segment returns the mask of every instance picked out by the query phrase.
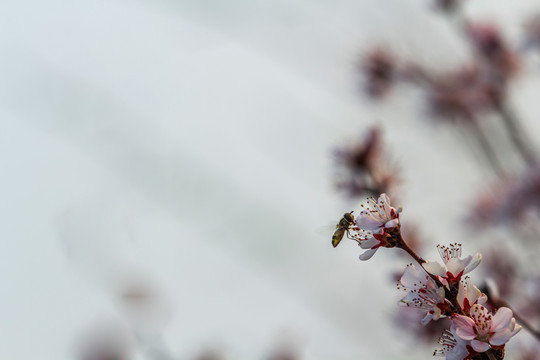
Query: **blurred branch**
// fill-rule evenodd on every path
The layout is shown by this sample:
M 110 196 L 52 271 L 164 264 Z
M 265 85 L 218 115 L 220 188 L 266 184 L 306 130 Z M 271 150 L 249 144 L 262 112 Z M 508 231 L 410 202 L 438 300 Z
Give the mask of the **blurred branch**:
M 488 161 L 495 172 L 499 177 L 504 177 L 505 173 L 504 169 L 499 161 L 495 152 L 483 130 L 475 118 L 471 117 L 469 123 L 471 124 L 474 134 L 484 153 Z
M 520 122 L 515 113 L 510 107 L 509 104 L 503 103 L 497 109 L 498 112 L 507 130 L 514 145 L 520 154 L 527 163 L 529 165 L 534 165 L 537 161 L 535 153 L 531 147 L 529 142 L 525 138 L 524 134 L 520 126 Z

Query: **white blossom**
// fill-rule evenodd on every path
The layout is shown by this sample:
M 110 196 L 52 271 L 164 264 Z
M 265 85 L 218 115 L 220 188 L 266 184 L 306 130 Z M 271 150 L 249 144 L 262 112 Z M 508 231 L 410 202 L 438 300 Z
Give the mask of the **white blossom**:
M 389 197 L 384 193 L 379 196 L 377 201 L 372 197 L 368 199 L 368 205 L 365 209 L 361 211 L 356 220 L 358 227 L 361 229 L 375 233 L 380 232 L 380 230 L 393 228 L 399 225 L 399 213 L 401 208 L 396 209 L 391 206 Z
M 360 260 L 368 260 L 374 255 L 378 248 L 384 245 L 386 236 L 384 230 L 381 230 L 377 233 L 368 233 L 365 238 L 357 239 L 358 245 L 363 249 L 367 249 L 364 253 L 359 256 Z
M 423 326 L 432 320 L 437 320 L 443 316 L 443 312 L 450 305 L 449 301 L 445 298 L 445 292 L 444 288 L 438 287 L 433 279 L 422 270 L 409 263 L 406 268 L 398 286 L 398 288 L 408 291 L 408 294 L 400 300 L 399 304 L 402 306 L 414 307 L 420 313 L 424 315 L 420 322 Z
M 452 244 L 448 247 L 439 245 L 437 247 L 444 264 L 443 266 L 439 262 L 427 260 L 423 265 L 424 269 L 431 274 L 438 276 L 442 283 L 446 285 L 457 283 L 461 278 L 461 276 L 475 269 L 480 263 L 482 256 L 478 253 L 473 256 L 469 255 L 465 257 L 461 257 L 462 253 L 461 244 L 457 244 Z

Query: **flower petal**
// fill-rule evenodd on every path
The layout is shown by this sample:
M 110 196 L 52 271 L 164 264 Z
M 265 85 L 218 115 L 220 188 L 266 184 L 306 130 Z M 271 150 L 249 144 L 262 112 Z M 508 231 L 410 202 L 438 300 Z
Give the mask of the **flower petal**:
M 475 286 L 471 293 L 471 287 L 470 278 L 467 277 L 459 283 L 458 289 L 458 293 L 456 299 L 461 308 L 465 311 L 468 311 L 465 306 L 465 299 L 469 300 L 468 301 L 468 306 L 472 305 L 476 299 L 473 299 L 476 294 L 475 289 L 479 292 L 479 291 Z
M 486 303 L 488 299 L 486 294 L 482 293 L 480 297 L 478 298 L 477 303 L 482 305 Z
M 386 204 L 390 206 L 390 199 L 386 193 L 381 193 L 378 199 L 378 204 L 380 205 L 385 203 Z
M 452 320 L 457 336 L 464 340 L 471 340 L 476 337 L 475 326 L 475 322 L 470 318 L 466 316 L 458 315 L 454 315 Z
M 472 258 L 472 261 L 466 266 L 464 270 L 464 274 L 468 273 L 475 269 L 480 263 L 482 259 L 482 255 L 480 253 L 476 253 Z
M 512 332 L 512 336 L 513 336 L 519 332 L 522 328 L 522 326 L 520 325 L 515 325 L 515 327 Z
M 424 326 L 428 323 L 434 318 L 434 314 L 430 314 L 428 311 L 425 316 L 421 319 L 420 323 L 423 327 Z
M 378 200 L 378 204 L 380 209 L 383 210 L 384 214 L 386 218 L 391 218 L 391 209 L 390 198 L 384 193 L 383 193 L 379 196 Z
M 366 251 L 362 254 L 359 257 L 360 260 L 364 261 L 368 260 L 374 255 L 378 248 L 374 249 L 370 249 Z
M 512 332 L 508 329 L 504 329 L 504 330 L 497 332 L 490 338 L 489 343 L 496 346 L 505 344 L 512 336 Z
M 423 268 L 428 272 L 431 274 L 438 276 L 444 277 L 446 274 L 446 269 L 442 265 L 435 261 L 433 261 L 427 260 L 426 262 L 422 264 Z
M 488 309 L 483 306 L 479 304 L 476 304 L 471 307 L 470 312 L 470 318 L 477 324 L 485 324 L 476 328 L 479 334 L 487 334 L 492 328 L 492 318 L 491 313 Z
M 375 246 L 379 245 L 380 243 L 380 241 L 373 237 L 371 237 L 364 241 L 363 240 L 360 244 L 360 247 L 364 249 L 371 249 Z
M 508 326 L 512 320 L 513 316 L 513 311 L 506 307 L 500 307 L 492 318 L 492 324 L 491 322 L 490 332 L 497 332 L 508 327 Z
M 487 296 L 480 291 L 475 285 L 469 283 L 468 292 L 467 298 L 468 298 L 471 305 L 475 304 L 476 303 L 483 304 L 487 300 Z
M 372 214 L 364 210 L 363 210 L 358 216 L 356 220 L 357 224 L 358 227 L 365 230 L 370 231 L 375 231 L 382 227 L 384 223 L 381 218 L 373 216 Z
M 448 272 L 449 272 L 455 276 L 459 275 L 466 267 L 470 262 L 471 262 L 472 258 L 470 255 L 464 258 L 457 258 L 459 257 L 450 258 L 446 263 L 446 267 Z
M 414 292 L 408 292 L 398 303 L 399 306 L 405 306 L 410 307 L 412 302 L 414 308 L 414 303 L 418 301 L 418 294 Z
M 399 282 L 404 286 L 411 289 L 415 289 L 424 288 L 427 274 L 426 274 L 418 268 L 413 265 L 410 265 L 406 267 L 404 272 Z
M 477 352 L 481 353 L 486 351 L 490 349 L 490 345 L 487 343 L 476 340 L 472 340 L 471 343 L 472 348 Z
M 387 222 L 386 221 L 385 227 L 388 228 L 392 228 L 396 227 L 399 223 L 399 219 L 395 218 L 397 219 L 393 219 Z
M 469 350 L 466 347 L 466 343 L 457 341 L 459 342 L 458 343 L 450 352 L 445 354 L 446 356 L 446 360 L 463 360 L 467 358 L 470 354 Z

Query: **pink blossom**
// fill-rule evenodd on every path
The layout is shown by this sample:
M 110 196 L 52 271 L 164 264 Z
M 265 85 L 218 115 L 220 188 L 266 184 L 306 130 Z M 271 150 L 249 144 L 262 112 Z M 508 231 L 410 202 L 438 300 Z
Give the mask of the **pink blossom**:
M 423 265 L 424 269 L 430 273 L 430 274 L 438 276 L 441 281 L 444 285 L 454 284 L 460 280 L 461 276 L 475 269 L 479 264 L 482 258 L 481 254 L 477 253 L 474 257 L 470 255 L 463 258 L 461 256 L 462 253 L 461 244 L 452 244 L 448 247 L 438 245 L 437 247 L 443 261 L 444 265 L 434 261 L 427 260 Z
M 477 352 L 484 352 L 488 350 L 493 346 L 500 346 L 504 344 L 522 328 L 516 324 L 512 312 L 509 308 L 501 307 L 493 314 L 483 306 L 479 304 L 474 304 L 470 310 L 470 317 L 458 314 L 454 314 L 452 318 L 454 326 L 456 330 L 456 335 L 460 338 L 467 341 L 471 341 L 471 347 Z
M 458 303 L 464 312 L 468 315 L 471 308 L 474 304 L 484 304 L 487 300 L 487 296 L 480 291 L 476 286 L 471 284 L 469 276 L 460 281 L 458 290 L 457 299 Z
M 445 297 L 445 289 L 437 286 L 434 280 L 422 270 L 411 264 L 406 267 L 403 275 L 400 280 L 398 288 L 408 291 L 407 295 L 401 299 L 399 303 L 401 306 L 414 307 L 420 313 L 424 315 L 420 323 L 425 326 L 429 321 L 438 319 L 444 316 L 443 312 L 449 307 L 450 303 Z

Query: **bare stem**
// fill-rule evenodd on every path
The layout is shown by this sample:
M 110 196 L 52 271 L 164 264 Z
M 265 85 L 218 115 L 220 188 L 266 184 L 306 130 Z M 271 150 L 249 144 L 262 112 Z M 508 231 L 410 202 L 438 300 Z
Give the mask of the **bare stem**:
M 421 265 L 426 262 L 423 258 L 420 257 L 407 245 L 403 239 L 399 247 L 400 248 L 404 250 L 412 257 L 413 257 L 416 262 L 420 265 Z

